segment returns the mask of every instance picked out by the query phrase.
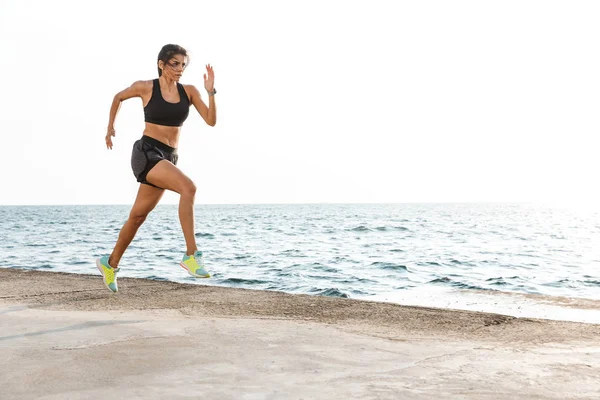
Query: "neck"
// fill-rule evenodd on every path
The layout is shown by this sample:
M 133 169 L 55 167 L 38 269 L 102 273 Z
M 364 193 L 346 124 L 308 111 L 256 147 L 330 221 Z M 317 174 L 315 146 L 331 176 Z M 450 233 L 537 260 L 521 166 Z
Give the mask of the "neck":
M 163 75 L 159 77 L 159 80 L 163 83 L 169 86 L 173 85 L 177 82 L 176 81 L 170 78 L 169 78 L 163 74 Z

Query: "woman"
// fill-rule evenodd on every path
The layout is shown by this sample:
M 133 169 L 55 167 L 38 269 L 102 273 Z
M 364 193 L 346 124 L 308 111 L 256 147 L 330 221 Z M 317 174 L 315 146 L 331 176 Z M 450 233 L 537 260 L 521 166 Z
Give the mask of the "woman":
M 213 66 L 207 65 L 204 77 L 204 87 L 208 93 L 208 107 L 201 98 L 199 90 L 192 85 L 181 85 L 179 81 L 187 65 L 188 60 L 187 51 L 179 45 L 169 44 L 163 47 L 158 56 L 158 79 L 134 82 L 131 86 L 116 94 L 111 105 L 106 141 L 107 148 L 112 150 L 112 139 L 115 135 L 114 122 L 122 101 L 135 97 L 140 97 L 144 106 L 145 126 L 142 138 L 134 143 L 131 162 L 133 172 L 140 185 L 135 202 L 128 219 L 122 228 L 112 253 L 96 260 L 97 266 L 103 276 L 105 285 L 113 292 L 118 292 L 117 276 L 119 262 L 125 251 L 149 213 L 154 209 L 166 189 L 180 194 L 179 217 L 187 249 L 180 264 L 191 275 L 198 278 L 206 278 L 210 277 L 204 266 L 202 252 L 198 250 L 195 239 L 194 226 L 194 201 L 196 188 L 192 180 L 179 170 L 176 166 L 178 158 L 177 150 L 181 126 L 188 116 L 192 104 L 207 124 L 213 127 L 216 123 L 216 112 Z

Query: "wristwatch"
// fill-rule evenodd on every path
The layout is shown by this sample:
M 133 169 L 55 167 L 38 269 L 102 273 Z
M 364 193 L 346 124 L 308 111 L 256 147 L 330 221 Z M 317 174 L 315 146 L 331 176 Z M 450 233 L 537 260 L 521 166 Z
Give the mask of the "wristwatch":
M 214 96 L 217 92 L 215 88 L 214 87 L 212 92 L 208 92 L 209 97 L 210 96 Z

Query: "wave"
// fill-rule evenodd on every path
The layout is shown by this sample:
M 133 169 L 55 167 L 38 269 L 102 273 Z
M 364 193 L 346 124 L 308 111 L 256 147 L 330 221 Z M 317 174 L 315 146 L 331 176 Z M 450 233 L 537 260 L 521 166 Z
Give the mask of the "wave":
M 376 284 L 379 282 L 376 280 L 365 278 L 360 278 L 353 276 L 351 277 L 350 277 L 334 279 L 330 280 L 337 283 L 347 284 L 350 285 L 354 285 L 358 283 L 363 284 Z
M 89 264 L 92 262 L 90 261 L 69 261 L 65 263 L 68 265 L 84 265 Z
M 353 228 L 346 229 L 349 231 L 354 232 L 369 232 L 373 230 L 363 225 L 360 225 L 360 226 Z
M 348 294 L 345 293 L 336 288 L 330 288 L 322 289 L 314 288 L 309 290 L 309 293 L 324 296 L 332 297 L 349 298 Z
M 373 262 L 373 263 L 369 265 L 385 270 L 398 270 L 405 271 L 409 272 L 408 267 L 404 265 L 391 263 L 387 262 Z
M 462 261 L 455 259 L 451 259 L 450 262 L 451 263 L 455 265 L 459 265 L 464 266 L 474 267 L 475 265 L 474 263 L 467 261 Z
M 520 279 L 520 277 L 518 276 L 514 276 L 512 277 L 501 277 L 489 278 L 484 281 L 487 282 L 491 285 L 500 286 L 506 286 L 512 284 L 507 281 L 510 280 Z
M 258 279 L 254 279 L 234 278 L 227 278 L 222 280 L 219 282 L 225 284 L 229 284 L 240 285 L 240 284 L 247 285 L 260 285 L 269 283 L 269 281 L 262 280 Z
M 381 231 L 385 232 L 390 231 L 409 231 L 410 229 L 403 226 L 395 226 L 391 227 L 385 226 L 382 226 L 375 228 L 377 231 Z
M 458 288 L 462 289 L 479 290 L 486 290 L 488 291 L 493 289 L 483 287 L 466 283 L 448 278 L 449 277 L 444 277 L 440 278 L 437 278 L 426 283 L 429 284 L 440 284 L 447 285 Z
M 214 239 L 215 237 L 216 236 L 210 233 L 205 233 L 199 232 L 195 234 L 195 237 L 199 238 Z
M 568 287 L 571 288 L 575 288 L 581 286 L 600 286 L 600 280 L 588 276 L 584 276 L 584 278 L 589 278 L 582 280 L 574 280 L 567 278 L 552 282 L 547 282 L 541 285 L 546 286 L 560 288 Z
M 301 258 L 307 257 L 301 250 L 295 249 L 289 249 L 284 251 L 283 251 L 279 254 L 289 257 L 303 257 Z
M 151 275 L 144 277 L 147 279 L 158 281 L 168 281 L 169 279 L 163 276 Z
M 443 266 L 439 263 L 434 261 L 427 261 L 425 262 L 419 262 L 419 265 L 436 266 Z
M 336 273 L 340 272 L 340 270 L 334 267 L 331 267 L 326 265 L 315 263 L 312 264 L 313 269 L 320 271 L 331 273 Z
M 41 264 L 43 265 L 29 266 L 22 266 L 16 265 L 8 268 L 14 268 L 31 270 L 46 269 L 51 269 L 55 268 L 51 265 L 49 264 Z
M 371 232 L 376 231 L 383 232 L 406 231 L 410 231 L 410 229 L 406 227 L 402 226 L 379 226 L 374 228 L 370 228 L 364 225 L 361 225 L 356 227 L 347 229 L 347 231 L 354 232 Z

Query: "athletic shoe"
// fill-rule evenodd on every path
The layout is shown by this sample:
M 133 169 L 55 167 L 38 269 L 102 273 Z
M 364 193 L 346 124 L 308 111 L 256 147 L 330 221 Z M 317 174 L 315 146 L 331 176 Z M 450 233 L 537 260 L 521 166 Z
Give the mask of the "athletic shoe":
M 108 289 L 114 292 L 118 292 L 117 281 L 117 273 L 121 270 L 118 268 L 112 268 L 108 262 L 109 256 L 104 256 L 97 259 L 96 262 L 97 267 L 101 273 L 103 277 L 104 282 Z
M 203 252 L 196 250 L 192 256 L 188 256 L 187 254 L 184 254 L 182 261 L 180 264 L 181 267 L 187 270 L 190 275 L 197 278 L 209 278 L 210 274 L 206 270 L 204 265 L 203 256 Z

